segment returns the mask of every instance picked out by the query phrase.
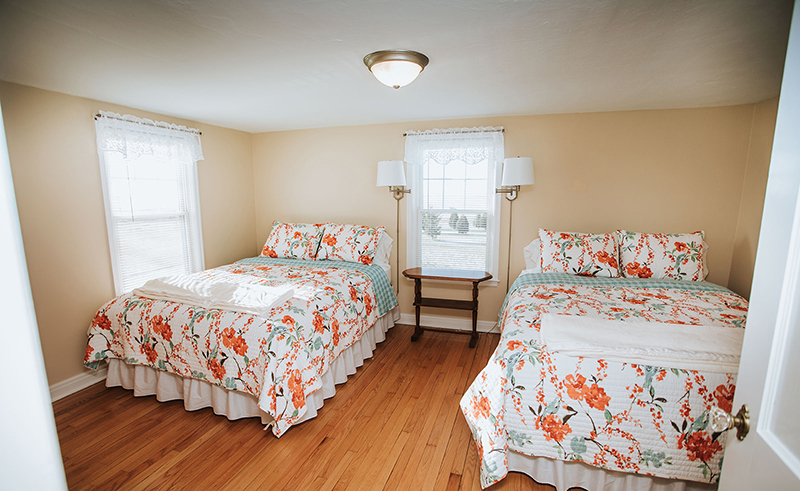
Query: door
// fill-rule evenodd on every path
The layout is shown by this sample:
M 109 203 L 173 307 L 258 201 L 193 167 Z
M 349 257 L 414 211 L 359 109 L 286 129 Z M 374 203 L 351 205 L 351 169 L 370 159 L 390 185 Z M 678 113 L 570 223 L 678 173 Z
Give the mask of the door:
M 0 488 L 7 490 L 21 490 L 34 489 L 63 490 L 67 489 L 49 391 L 46 377 L 28 277 L 14 195 L 2 116 L 0 110 L 0 311 L 2 315 L 0 322 L 0 334 L 4 348 L 0 361 L 0 372 L 9 384 L 4 387 L 0 409 Z
M 734 404 L 734 412 L 743 404 L 749 405 L 751 430 L 743 441 L 739 441 L 731 434 L 726 451 L 719 490 L 800 490 L 800 199 L 800 43 L 800 15 L 796 1 L 788 47 L 776 127 L 746 330 Z

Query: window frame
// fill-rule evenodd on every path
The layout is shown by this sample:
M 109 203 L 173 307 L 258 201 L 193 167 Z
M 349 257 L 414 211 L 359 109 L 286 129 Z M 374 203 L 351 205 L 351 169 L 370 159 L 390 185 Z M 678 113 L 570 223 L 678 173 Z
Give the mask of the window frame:
M 125 291 L 124 284 L 125 280 L 122 270 L 119 249 L 119 237 L 117 223 L 125 221 L 131 222 L 138 218 L 143 220 L 163 222 L 178 216 L 186 216 L 187 232 L 182 238 L 192 250 L 186 262 L 190 273 L 198 272 L 205 269 L 204 250 L 197 164 L 188 153 L 186 161 L 177 163 L 185 167 L 182 182 L 187 202 L 185 211 L 165 213 L 153 213 L 143 214 L 127 220 L 123 217 L 115 215 L 112 207 L 108 165 L 106 154 L 114 151 L 98 149 L 98 154 L 109 248 L 115 292 L 117 296 L 127 293 L 135 288 Z M 128 159 L 123 154 L 122 159 Z
M 489 157 L 489 164 L 487 188 L 493 195 L 486 201 L 491 205 L 487 217 L 490 221 L 487 227 L 486 256 L 484 263 L 484 270 L 492 275 L 493 279 L 483 284 L 495 287 L 498 283 L 500 240 L 500 226 L 502 215 L 501 196 L 494 192 L 500 181 L 504 156 L 504 145 L 502 135 L 502 128 L 473 128 L 471 129 L 455 129 L 417 133 L 409 132 L 407 136 L 433 137 L 429 142 L 419 143 L 426 146 L 445 148 L 447 136 L 458 135 L 463 139 L 473 138 L 480 139 L 487 133 L 499 133 L 499 141 L 483 143 L 494 146 L 493 159 Z M 424 163 L 414 161 L 417 157 L 406 151 L 407 173 L 407 180 L 412 191 L 409 195 L 406 214 L 406 260 L 407 268 L 419 267 L 421 263 L 417 261 L 421 238 L 426 233 L 422 230 L 423 196 L 423 173 Z M 442 211 L 446 215 L 450 210 Z M 463 210 L 454 210 L 459 213 Z M 442 142 L 436 142 L 437 138 Z

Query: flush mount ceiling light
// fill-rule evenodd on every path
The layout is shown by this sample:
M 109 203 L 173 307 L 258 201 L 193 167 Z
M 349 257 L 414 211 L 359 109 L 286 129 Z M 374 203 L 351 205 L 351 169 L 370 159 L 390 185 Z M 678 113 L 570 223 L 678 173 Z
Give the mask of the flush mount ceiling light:
M 385 50 L 373 52 L 365 56 L 363 60 L 365 64 L 379 81 L 383 84 L 397 89 L 411 83 L 427 65 L 429 61 L 428 57 L 421 53 L 415 51 L 405 50 Z

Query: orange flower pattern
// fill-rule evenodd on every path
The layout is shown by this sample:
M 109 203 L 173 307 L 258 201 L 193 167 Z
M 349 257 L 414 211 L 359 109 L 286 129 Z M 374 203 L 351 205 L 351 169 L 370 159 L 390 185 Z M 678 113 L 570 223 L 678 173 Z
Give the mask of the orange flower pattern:
M 537 429 L 541 428 L 544 436 L 546 440 L 550 440 L 558 442 L 562 442 L 567 435 L 572 432 L 568 424 L 564 422 L 553 414 L 550 414 L 541 418 L 537 418 Z
M 300 265 L 289 259 L 257 258 L 199 273 L 202 277 L 225 282 L 254 283 L 271 286 L 290 283 L 296 291 L 308 292 L 272 309 L 268 317 L 258 317 L 245 313 L 222 310 L 206 310 L 200 307 L 139 297 L 131 293 L 116 298 L 102 307 L 91 322 L 84 364 L 95 369 L 103 359 L 118 358 L 129 364 L 139 364 L 215 384 L 227 389 L 245 392 L 256 397 L 261 408 L 276 420 L 273 431 L 278 437 L 305 414 L 307 396 L 321 387 L 321 377 L 336 357 L 360 338 L 364 332 L 374 325 L 379 315 L 372 281 L 367 274 L 350 267 Z
M 722 385 L 717 386 L 713 394 L 716 401 L 717 406 L 723 410 L 730 413 L 733 409 L 733 390 L 731 386 L 722 384 Z
M 708 462 L 712 460 L 716 455 L 722 451 L 722 446 L 719 441 L 715 439 L 706 431 L 696 431 L 680 439 L 678 444 L 680 448 L 685 447 L 688 453 L 690 460 L 695 461 Z
M 231 326 L 222 330 L 221 335 L 221 339 L 224 347 L 231 348 L 234 352 L 240 356 L 246 356 L 247 348 L 246 342 L 242 336 L 238 334 Z
M 614 277 L 620 276 L 617 258 L 617 246 L 615 234 L 590 234 L 567 232 L 556 232 L 545 229 L 539 229 L 541 260 L 541 272 L 546 273 L 564 273 L 583 276 Z
M 331 235 L 325 235 L 322 240 L 322 242 L 326 245 L 330 247 L 335 247 L 337 243 L 337 239 L 335 236 Z
M 302 259 L 306 260 L 315 259 L 325 224 L 319 224 L 283 223 L 278 221 L 274 221 L 270 234 L 261 252 L 261 256 L 276 258 Z
M 623 276 L 630 277 L 682 280 L 697 281 L 703 281 L 705 276 L 704 269 L 705 254 L 704 231 L 699 231 L 689 234 L 636 233 L 618 229 L 616 233 Z
M 576 378 L 572 373 L 565 378 L 565 385 L 569 397 L 577 401 L 585 401 L 589 407 L 600 411 L 604 411 L 610 401 L 610 397 L 606 395 L 605 391 L 595 383 L 590 384 L 592 385 L 585 384 L 587 378 L 578 374 Z
M 169 342 L 171 341 L 172 333 L 171 329 L 167 321 L 160 315 L 155 315 L 152 319 L 151 325 L 153 332 L 161 336 L 165 341 Z
M 600 250 L 595 256 L 598 262 L 602 264 L 607 264 L 611 268 L 618 271 L 618 263 L 615 253 L 610 253 L 605 250 Z
M 111 327 L 111 323 L 109 319 L 105 313 L 98 312 L 94 318 L 91 325 L 92 328 L 97 328 L 103 330 L 109 330 Z
M 385 227 L 374 228 L 366 226 L 334 224 L 329 223 L 325 225 L 324 233 L 316 259 L 326 259 L 330 260 L 356 262 L 364 264 L 372 264 L 378 244 Z
M 626 277 L 651 278 L 653 275 L 652 271 L 645 265 L 641 265 L 635 261 L 625 265 L 624 269 Z
M 523 275 L 514 285 L 501 312 L 502 337 L 493 356 L 461 400 L 461 409 L 477 441 L 481 462 L 481 483 L 484 488 L 502 479 L 507 473 L 507 451 L 512 450 L 526 455 L 581 462 L 617 471 L 704 482 L 718 482 L 727 433 L 711 433 L 708 412 L 714 405 L 730 411 L 735 387 L 735 374 L 691 371 L 566 356 L 549 351 L 539 338 L 539 318 L 542 313 L 587 315 L 608 319 L 664 322 L 744 328 L 748 302 L 729 290 L 705 283 L 671 282 L 667 280 L 608 279 L 536 273 Z

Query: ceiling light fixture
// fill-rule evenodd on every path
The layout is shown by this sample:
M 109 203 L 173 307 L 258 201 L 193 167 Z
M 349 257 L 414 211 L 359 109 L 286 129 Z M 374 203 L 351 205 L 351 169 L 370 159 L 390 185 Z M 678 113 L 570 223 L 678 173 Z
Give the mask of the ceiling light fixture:
M 365 56 L 363 60 L 365 64 L 377 79 L 383 84 L 397 89 L 413 82 L 422 70 L 428 65 L 429 61 L 428 57 L 421 53 L 415 51 L 405 50 L 384 50 L 374 52 Z

